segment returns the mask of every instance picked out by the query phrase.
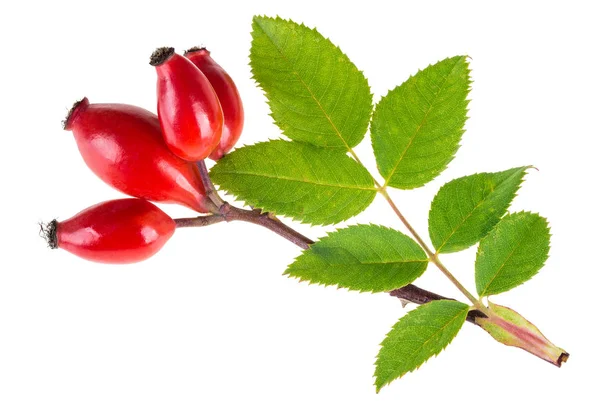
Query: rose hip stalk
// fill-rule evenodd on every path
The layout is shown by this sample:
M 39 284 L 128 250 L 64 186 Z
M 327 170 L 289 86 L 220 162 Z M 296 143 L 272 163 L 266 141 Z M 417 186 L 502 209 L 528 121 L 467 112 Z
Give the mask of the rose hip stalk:
M 79 149 L 88 167 L 105 182 L 128 195 L 153 201 L 171 203 L 178 203 L 200 212 L 210 212 L 211 202 L 205 195 L 205 191 L 197 167 L 193 164 L 185 161 L 174 155 L 165 145 L 157 116 L 148 111 L 138 107 L 124 104 L 90 104 L 87 97 L 74 105 L 64 123 L 64 128 L 73 132 Z
M 174 233 L 176 224 L 170 217 L 157 207 L 148 201 L 132 198 L 123 199 L 104 202 L 88 208 L 69 219 L 62 222 L 53 221 L 45 227 L 45 234 L 50 247 L 63 249 L 75 255 L 91 261 L 116 264 L 133 263 L 147 259 L 159 251 Z
M 151 55 L 150 64 L 156 67 L 157 77 L 157 109 L 159 119 L 166 143 L 174 154 L 188 161 L 199 161 L 205 159 L 219 145 L 223 124 L 223 114 L 220 103 L 214 90 L 206 76 L 190 61 L 182 56 L 175 53 L 173 48 L 159 48 Z
M 210 155 L 211 159 L 215 160 L 219 159 L 232 149 L 240 137 L 243 128 L 244 114 L 242 102 L 237 88 L 233 80 L 221 66 L 215 62 L 206 48 L 199 48 L 195 47 L 186 51 L 184 55 L 198 67 L 210 82 L 217 95 L 220 102 L 223 113 L 223 128 L 220 143 Z

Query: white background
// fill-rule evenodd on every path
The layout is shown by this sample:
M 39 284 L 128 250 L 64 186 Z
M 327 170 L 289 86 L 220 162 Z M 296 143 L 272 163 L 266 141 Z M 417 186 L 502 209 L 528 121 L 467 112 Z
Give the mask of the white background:
M 1 168 L 0 289 L 0 406 L 296 406 L 317 405 L 371 406 L 426 405 L 527 405 L 598 405 L 598 299 L 600 280 L 598 262 L 598 122 L 600 83 L 598 13 L 591 2 L 434 2 L 400 2 L 250 1 L 127 2 L 93 1 L 6 2 L 0 7 L 2 152 Z M 243 144 L 278 137 L 263 96 L 250 77 L 248 62 L 251 16 L 262 13 L 290 18 L 317 28 L 341 48 L 368 77 L 376 100 L 419 69 L 451 55 L 469 54 L 473 81 L 468 125 L 460 151 L 448 170 L 426 187 L 407 192 L 393 191 L 393 198 L 425 237 L 429 202 L 439 187 L 452 178 L 480 171 L 496 171 L 527 164 L 535 164 L 512 208 L 537 211 L 550 219 L 553 234 L 551 256 L 542 272 L 527 284 L 494 299 L 517 310 L 540 327 L 551 340 L 572 354 L 561 370 L 519 350 L 498 345 L 485 332 L 469 323 L 442 355 L 375 395 L 372 376 L 378 345 L 394 322 L 406 312 L 395 298 L 300 284 L 280 274 L 300 251 L 290 243 L 253 225 L 221 224 L 204 229 L 180 230 L 155 258 L 129 267 L 92 264 L 60 251 L 49 251 L 38 235 L 37 221 L 68 218 L 87 206 L 122 195 L 99 181 L 84 165 L 71 134 L 61 130 L 60 122 L 73 101 L 86 95 L 93 102 L 132 103 L 155 111 L 155 74 L 147 59 L 156 46 L 172 45 L 181 51 L 194 45 L 206 45 L 237 82 L 247 110 Z M 442 258 L 467 286 L 473 288 L 474 249 Z M 379 197 L 371 208 L 347 223 L 372 222 L 403 228 Z M 459 298 L 460 294 L 433 267 L 417 283 L 426 288 Z M 358 150 L 362 159 L 375 171 L 367 137 Z M 298 225 L 298 229 L 314 238 L 329 230 Z M 192 215 L 185 208 L 162 206 L 175 217 Z

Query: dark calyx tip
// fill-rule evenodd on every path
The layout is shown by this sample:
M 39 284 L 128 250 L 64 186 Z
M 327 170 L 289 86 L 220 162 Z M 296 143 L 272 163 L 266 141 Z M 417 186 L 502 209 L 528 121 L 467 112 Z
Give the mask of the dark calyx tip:
M 152 54 L 150 58 L 150 65 L 154 66 L 158 66 L 162 64 L 163 63 L 174 54 L 174 48 L 172 47 L 160 47 L 155 50 Z
M 198 52 L 202 51 L 210 55 L 210 53 L 207 49 L 206 47 L 201 47 L 195 46 L 185 51 L 184 56 L 185 56 L 191 53 Z
M 50 249 L 58 249 L 57 232 L 57 225 L 58 223 L 56 219 L 55 219 L 48 223 L 39 223 L 40 229 L 40 236 L 45 239 Z
M 62 122 L 62 126 L 64 130 L 69 130 L 73 119 L 80 110 L 80 108 L 82 108 L 90 104 L 86 96 L 74 103 L 68 112 L 65 118 Z
M 562 352 L 557 361 L 558 368 L 559 367 L 561 367 L 563 363 L 566 363 L 569 358 L 570 354 L 566 352 Z

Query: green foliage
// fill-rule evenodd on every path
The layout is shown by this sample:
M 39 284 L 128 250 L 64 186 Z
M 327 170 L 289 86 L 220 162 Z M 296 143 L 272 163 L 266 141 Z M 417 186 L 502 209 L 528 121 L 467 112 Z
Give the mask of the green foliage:
M 274 120 L 286 136 L 294 140 L 307 142 L 318 146 L 347 148 L 356 146 L 363 138 L 367 129 L 372 109 L 372 97 L 367 80 L 363 75 L 341 50 L 315 30 L 288 20 L 256 16 L 253 20 L 252 42 L 250 59 L 253 76 L 266 93 Z
M 313 224 L 335 224 L 356 215 L 368 207 L 376 193 L 373 180 L 367 170 L 340 150 L 319 148 L 303 143 L 274 140 L 237 149 L 220 160 L 211 170 L 211 179 L 223 189 L 249 204 L 273 213 L 288 216 L 294 219 Z
M 459 251 L 468 248 L 484 237 L 498 222 L 507 210 L 521 184 L 526 171 L 530 167 L 520 167 L 501 172 L 476 174 L 456 179 L 444 185 L 433 199 L 429 216 L 429 233 L 432 242 L 438 253 L 446 253 Z
M 445 59 L 422 70 L 382 98 L 373 111 L 372 97 L 366 78 L 341 50 L 315 30 L 289 20 L 257 16 L 253 20 L 250 60 L 253 76 L 266 95 L 274 121 L 291 141 L 275 140 L 239 148 L 217 162 L 211 171 L 211 179 L 223 189 L 254 207 L 315 225 L 338 223 L 358 214 L 369 206 L 378 191 L 386 195 L 386 187 L 413 189 L 424 185 L 439 175 L 455 157 L 464 130 L 471 81 L 467 56 L 457 56 Z M 475 266 L 477 291 L 481 297 L 509 290 L 534 276 L 547 260 L 550 235 L 546 220 L 538 215 L 523 212 L 504 216 L 517 192 L 529 167 L 519 167 L 500 172 L 474 174 L 450 181 L 440 189 L 432 201 L 429 217 L 429 232 L 436 254 L 460 251 L 480 242 Z M 361 292 L 383 292 L 405 287 L 426 272 L 430 251 L 407 223 L 393 202 L 386 196 L 394 210 L 421 245 L 399 231 L 376 225 L 356 225 L 334 231 L 314 243 L 290 264 L 284 274 L 310 283 L 335 286 Z M 468 315 L 469 306 L 453 300 L 438 300 L 427 303 L 410 312 L 396 323 L 383 341 L 376 361 L 375 382 L 377 390 L 420 366 L 431 357 L 440 353 L 457 335 Z M 514 338 L 497 321 L 502 319 L 523 327 L 529 323 L 501 309 L 494 315 L 491 302 L 485 316 L 474 321 L 502 343 L 513 344 Z M 363 140 L 371 119 L 371 140 L 378 168 L 385 181 L 380 187 L 351 150 Z M 485 307 L 459 283 L 440 262 L 435 263 L 480 310 Z M 412 297 L 414 302 L 422 303 L 421 297 Z
M 420 276 L 427 268 L 428 258 L 421 248 L 409 237 L 393 229 L 374 225 L 357 225 L 336 231 L 321 239 L 306 250 L 288 268 L 284 274 L 304 280 L 325 285 L 335 285 L 353 290 L 377 292 L 388 291 L 405 286 Z
M 533 277 L 543 266 L 548 257 L 550 242 L 550 231 L 546 219 L 536 214 L 525 212 L 520 212 L 514 214 L 506 215 L 497 225 L 481 242 L 478 249 L 475 266 L 476 287 L 478 294 L 482 297 L 507 291 L 519 285 Z
M 378 392 L 385 385 L 411 371 L 415 370 L 431 357 L 440 353 L 453 339 L 458 333 L 466 319 L 469 310 L 469 306 L 460 302 L 448 300 L 441 300 L 428 303 L 408 313 L 395 324 L 382 343 L 380 351 L 377 357 L 375 374 L 376 380 L 375 384 Z
M 376 106 L 371 123 L 371 137 L 379 171 L 385 179 L 385 184 L 396 188 L 410 189 L 422 186 L 433 179 L 442 172 L 453 158 L 458 148 L 467 116 L 467 96 L 470 88 L 469 69 L 465 56 L 457 56 L 440 61 L 417 73 L 401 85 L 390 91 Z

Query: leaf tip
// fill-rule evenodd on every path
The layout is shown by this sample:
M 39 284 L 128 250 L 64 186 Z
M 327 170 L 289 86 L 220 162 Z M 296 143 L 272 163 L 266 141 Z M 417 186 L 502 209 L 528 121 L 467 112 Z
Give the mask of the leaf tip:
M 375 367 L 375 371 L 373 375 L 375 379 L 374 383 L 373 384 L 375 387 L 375 391 L 378 395 L 382 388 L 383 388 L 391 382 L 390 380 L 385 380 L 387 379 L 382 378 L 381 374 L 378 369 L 379 369 L 379 366 L 377 362 L 374 363 Z

